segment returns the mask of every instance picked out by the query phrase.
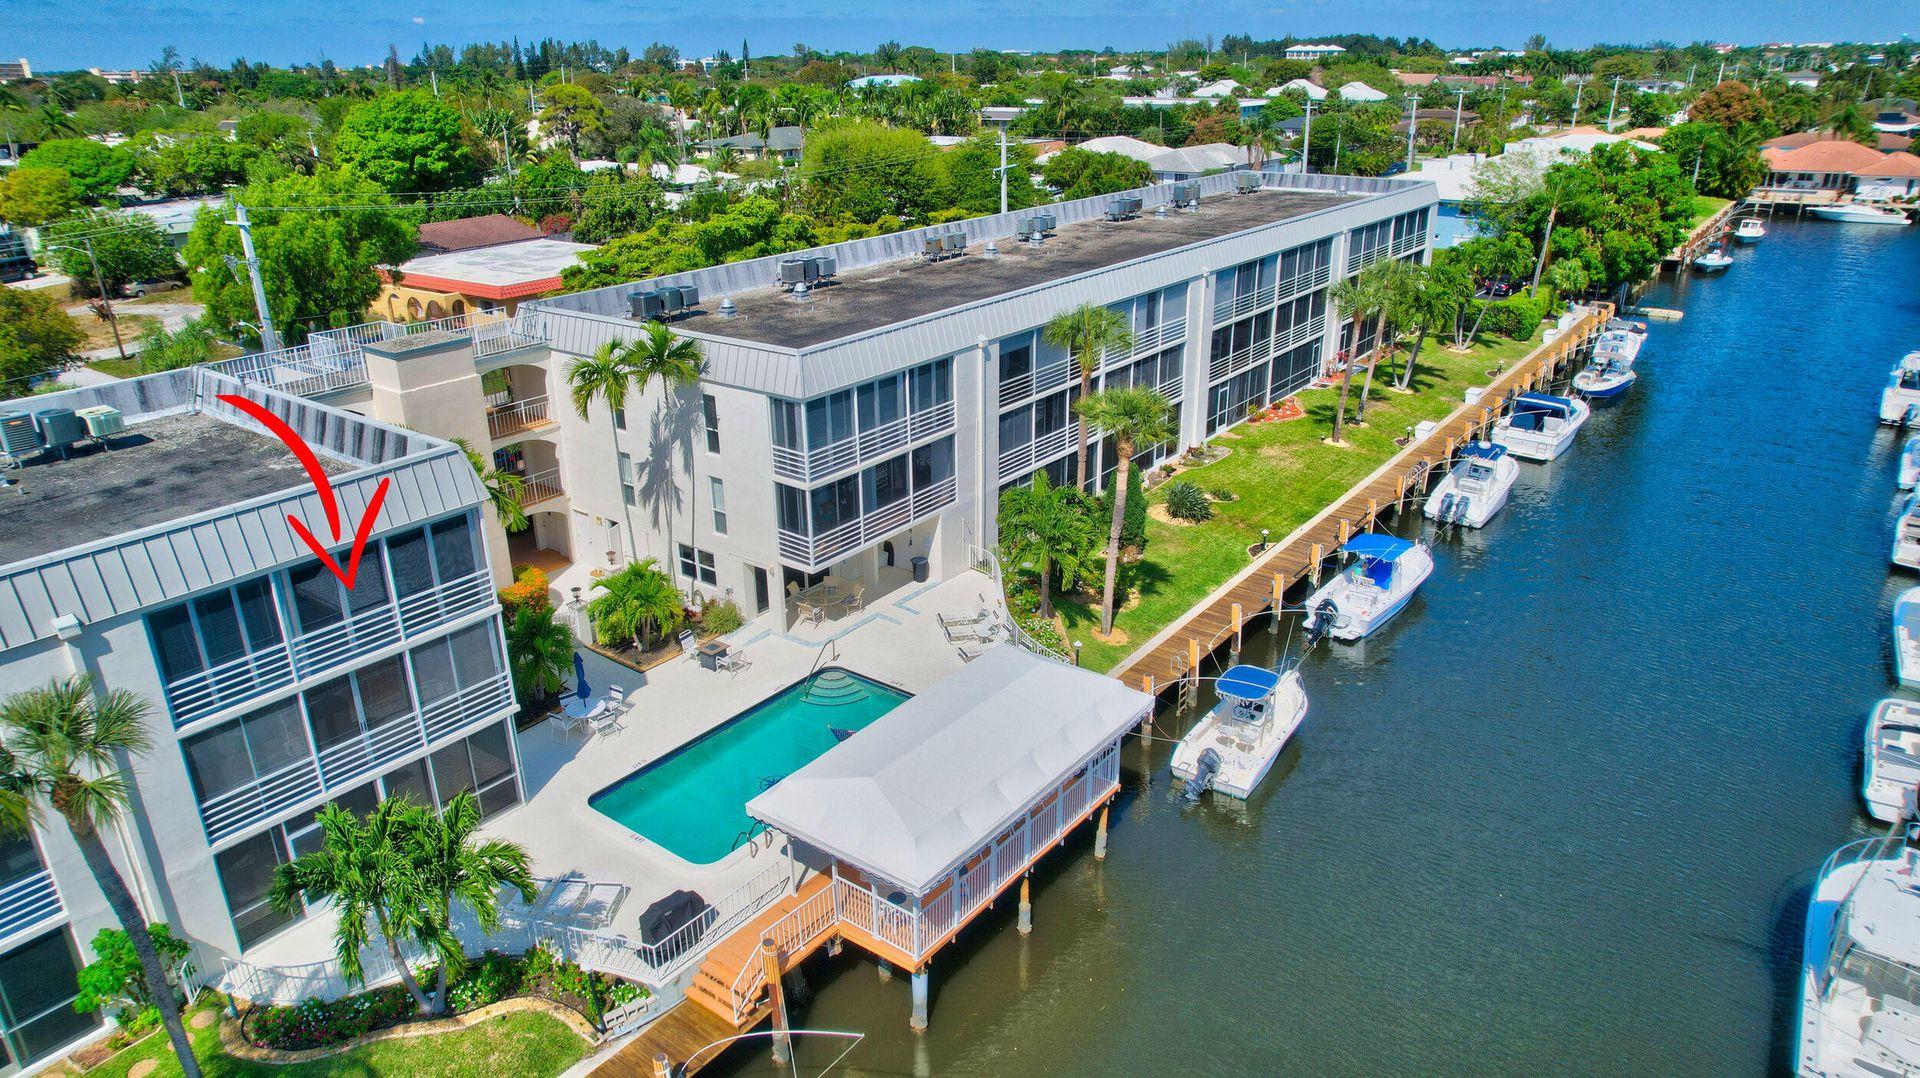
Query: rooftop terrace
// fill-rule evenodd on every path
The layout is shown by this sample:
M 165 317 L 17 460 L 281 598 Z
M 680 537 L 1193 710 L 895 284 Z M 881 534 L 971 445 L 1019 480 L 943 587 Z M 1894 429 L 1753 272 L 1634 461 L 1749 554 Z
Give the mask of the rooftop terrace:
M 304 485 L 306 473 L 284 445 L 272 438 L 204 413 L 181 413 L 139 421 L 102 444 L 88 442 L 72 449 L 70 458 L 42 455 L 21 468 L 0 473 L 0 481 L 14 483 L 0 491 L 0 566 Z M 322 467 L 337 475 L 356 466 L 322 456 Z
M 1246 195 L 1224 195 L 1203 199 L 1197 212 L 1171 211 L 1162 219 L 1150 209 L 1136 219 L 1120 222 L 1097 220 L 1063 224 L 1038 250 L 1009 238 L 998 240 L 998 257 L 986 257 L 983 244 L 971 244 L 964 255 L 935 262 L 910 257 L 841 273 L 830 286 L 814 289 L 805 301 L 797 300 L 777 288 L 764 287 L 731 294 L 739 313 L 731 319 L 718 316 L 719 297 L 703 296 L 702 310 L 675 323 L 695 332 L 786 348 L 804 348 L 907 320 L 1293 218 L 1352 201 L 1352 196 L 1317 191 L 1266 190 Z

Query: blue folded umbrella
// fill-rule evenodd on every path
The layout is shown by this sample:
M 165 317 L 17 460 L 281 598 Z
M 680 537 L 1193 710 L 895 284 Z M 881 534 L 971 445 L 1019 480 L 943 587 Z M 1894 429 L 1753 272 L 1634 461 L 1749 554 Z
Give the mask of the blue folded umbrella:
M 577 686 L 575 695 L 583 702 L 591 696 L 591 690 L 586 675 L 583 658 L 577 650 L 573 653 L 573 660 Z

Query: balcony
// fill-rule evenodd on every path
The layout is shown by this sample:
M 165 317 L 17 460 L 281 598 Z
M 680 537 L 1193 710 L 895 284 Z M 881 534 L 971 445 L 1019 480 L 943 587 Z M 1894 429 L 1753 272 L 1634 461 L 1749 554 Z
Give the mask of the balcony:
M 1134 333 L 1130 349 L 1110 349 L 1102 354 L 1102 369 L 1128 361 L 1147 353 L 1155 352 L 1184 340 L 1186 333 L 1186 320 L 1183 316 Z
M 1241 373 L 1264 361 L 1317 338 L 1322 331 L 1322 319 L 1315 317 L 1293 327 L 1285 334 L 1254 343 L 1240 350 L 1213 360 L 1209 368 L 1209 383 Z
M 553 426 L 555 422 L 550 413 L 548 396 L 541 396 L 521 401 L 509 401 L 490 408 L 487 416 L 490 435 L 495 441 L 532 431 Z
M 565 491 L 561 482 L 559 470 L 555 467 L 522 477 L 523 483 L 520 501 L 523 508 L 529 508 L 538 503 L 565 496 Z
M 1045 392 L 1074 380 L 1075 368 L 1070 360 L 1063 358 L 1045 367 L 1005 379 L 1000 382 L 1000 405 L 1004 407 Z
M 1027 443 L 1001 451 L 998 464 L 998 481 L 1004 483 L 1030 474 L 1035 468 L 1045 465 L 1074 447 L 1072 423 L 1060 429 L 1039 435 Z
M 951 400 L 813 449 L 801 450 L 776 446 L 772 449 L 775 473 L 780 477 L 805 483 L 811 483 L 896 453 L 904 446 L 948 433 L 954 429 L 956 411 Z
M 408 637 L 490 607 L 494 601 L 490 574 L 483 569 L 391 604 L 351 615 L 333 624 L 170 682 L 166 691 L 176 726 L 186 725 L 398 643 Z
M 1240 296 L 1222 296 L 1216 302 L 1213 315 L 1214 323 L 1218 325 L 1269 307 L 1275 302 L 1277 291 L 1272 285 Z
M 55 884 L 49 872 L 43 868 L 0 888 L 0 938 L 7 938 L 30 929 L 63 912 L 63 907 Z
M 1297 274 L 1293 277 L 1281 281 L 1277 287 L 1277 299 L 1283 301 L 1296 298 L 1301 295 L 1327 286 L 1331 279 L 1331 265 L 1322 265 L 1317 269 L 1307 272 Z
M 857 519 L 816 535 L 808 536 L 782 529 L 778 532 L 779 555 L 791 564 L 814 569 L 826 566 L 834 560 L 867 544 L 881 540 L 953 503 L 957 494 L 957 478 L 950 477 L 885 506 L 864 514 Z

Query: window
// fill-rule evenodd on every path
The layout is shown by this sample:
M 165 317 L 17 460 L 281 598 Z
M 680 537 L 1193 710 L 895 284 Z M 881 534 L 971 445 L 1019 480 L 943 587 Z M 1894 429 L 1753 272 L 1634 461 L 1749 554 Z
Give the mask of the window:
M 780 530 L 800 535 L 811 535 L 808 512 L 808 491 L 776 482 L 776 498 L 777 526 Z
M 489 817 L 520 801 L 505 724 L 501 723 L 479 730 L 464 740 L 436 751 L 430 757 L 430 765 L 439 805 L 443 807 L 461 792 L 475 791 L 484 817 Z
M 1000 452 L 1004 453 L 1027 445 L 1033 438 L 1032 427 L 1033 405 L 1025 405 L 1000 414 L 998 434 Z
M 261 578 L 154 611 L 146 620 L 164 679 L 170 684 L 283 642 L 283 634 L 275 606 L 270 578 Z M 241 700 L 263 687 L 248 670 L 235 669 L 230 678 L 216 679 L 215 688 L 226 687 L 222 695 Z
M 0 956 L 0 1025 L 4 1030 L 6 1052 L 0 1054 L 0 1064 L 27 1065 L 47 1055 L 99 1025 L 99 1013 L 80 1014 L 73 1011 L 79 962 L 68 932 L 62 927 L 37 938 Z
M 277 772 L 312 758 L 298 699 L 289 698 L 187 739 L 183 743 L 189 772 L 202 803 L 224 794 L 258 783 L 270 783 Z
M 807 444 L 809 450 L 816 450 L 849 438 L 853 436 L 853 393 L 849 389 L 808 401 L 805 408 Z
M 859 515 L 859 480 L 857 476 L 849 476 L 835 482 L 809 491 L 813 534 L 821 535 L 841 525 L 855 521 Z
M 446 637 L 417 647 L 409 652 L 419 704 L 423 709 L 460 691 L 480 685 L 498 674 L 501 669 L 494 645 L 493 622 L 483 622 Z
M 921 492 L 952 477 L 954 473 L 954 439 L 950 436 L 937 442 L 917 448 L 911 453 L 911 465 L 914 492 Z
M 870 432 L 901 419 L 903 414 L 902 392 L 905 379 L 902 375 L 894 375 L 860 386 L 857 393 L 859 424 L 862 432 Z
M 952 400 L 951 363 L 949 359 L 943 359 L 921 365 L 911 370 L 911 383 L 912 411 L 918 413 L 931 410 Z
M 623 501 L 628 506 L 638 506 L 636 490 L 633 478 L 633 467 L 630 455 L 621 451 L 617 456 L 617 469 Z
M 299 820 L 290 820 L 285 826 L 287 842 L 293 858 L 297 858 L 316 851 L 323 845 L 324 833 L 318 821 L 319 814 L 327 805 L 316 807 L 304 823 Z M 375 783 L 369 781 L 363 785 L 335 796 L 326 804 L 335 805 L 357 816 L 364 816 L 376 806 L 381 796 Z
M 1156 328 L 1160 324 L 1162 296 L 1158 291 L 1141 297 L 1135 304 L 1135 328 L 1137 332 L 1145 332 Z
M 617 430 L 622 431 L 627 430 L 626 414 L 624 408 L 613 408 L 612 415 L 614 425 Z
M 41 872 L 44 866 L 30 833 L 23 831 L 0 833 L 0 889 Z
M 720 436 L 715 397 L 710 394 L 702 394 L 702 409 L 706 438 L 707 452 L 716 454 L 720 452 Z
M 277 913 L 268 902 L 267 897 L 274 869 L 290 860 L 280 829 L 274 828 L 246 840 L 216 855 L 216 864 L 235 929 L 242 947 L 246 947 L 297 918 L 298 912 Z
M 463 515 L 435 523 L 428 528 L 413 530 L 390 537 L 387 542 L 395 592 L 401 600 L 473 574 L 479 568 L 470 517 Z
M 726 504 L 723 480 L 718 477 L 710 477 L 710 499 L 713 518 L 713 529 L 716 534 L 723 535 L 727 534 Z
M 866 513 L 872 513 L 898 502 L 907 497 L 909 493 L 907 483 L 907 457 L 898 456 L 881 462 L 863 472 L 863 501 Z
M 717 570 L 715 557 L 711 552 L 699 550 L 687 544 L 680 544 L 678 548 L 681 573 L 689 580 L 695 580 L 713 586 L 717 586 Z
M 1004 345 L 1000 356 L 999 377 L 1002 386 L 1031 374 L 1033 367 L 1031 345 L 1024 344 L 1009 349 Z
M 317 686 L 304 694 L 307 712 L 317 747 L 322 750 L 362 737 L 389 723 L 410 717 L 414 711 L 402 660 L 395 656 Z

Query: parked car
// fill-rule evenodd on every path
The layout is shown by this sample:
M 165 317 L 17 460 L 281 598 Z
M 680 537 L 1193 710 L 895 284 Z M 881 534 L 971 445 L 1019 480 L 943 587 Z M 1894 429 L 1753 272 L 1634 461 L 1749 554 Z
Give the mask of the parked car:
M 127 298 L 140 298 L 152 293 L 159 292 L 181 287 L 183 282 L 170 279 L 158 279 L 156 280 L 131 282 L 124 286 L 123 293 Z
M 1379 174 L 1382 177 L 1390 177 L 1403 173 L 1407 171 L 1407 165 L 1405 161 L 1396 161 L 1385 167 Z
M 0 257 L 0 282 L 10 282 L 28 280 L 37 275 L 38 267 L 30 257 L 22 256 L 18 257 Z
M 1499 275 L 1483 283 L 1476 291 L 1476 295 L 1480 298 L 1502 299 L 1514 295 L 1519 289 L 1519 282 L 1506 275 Z

